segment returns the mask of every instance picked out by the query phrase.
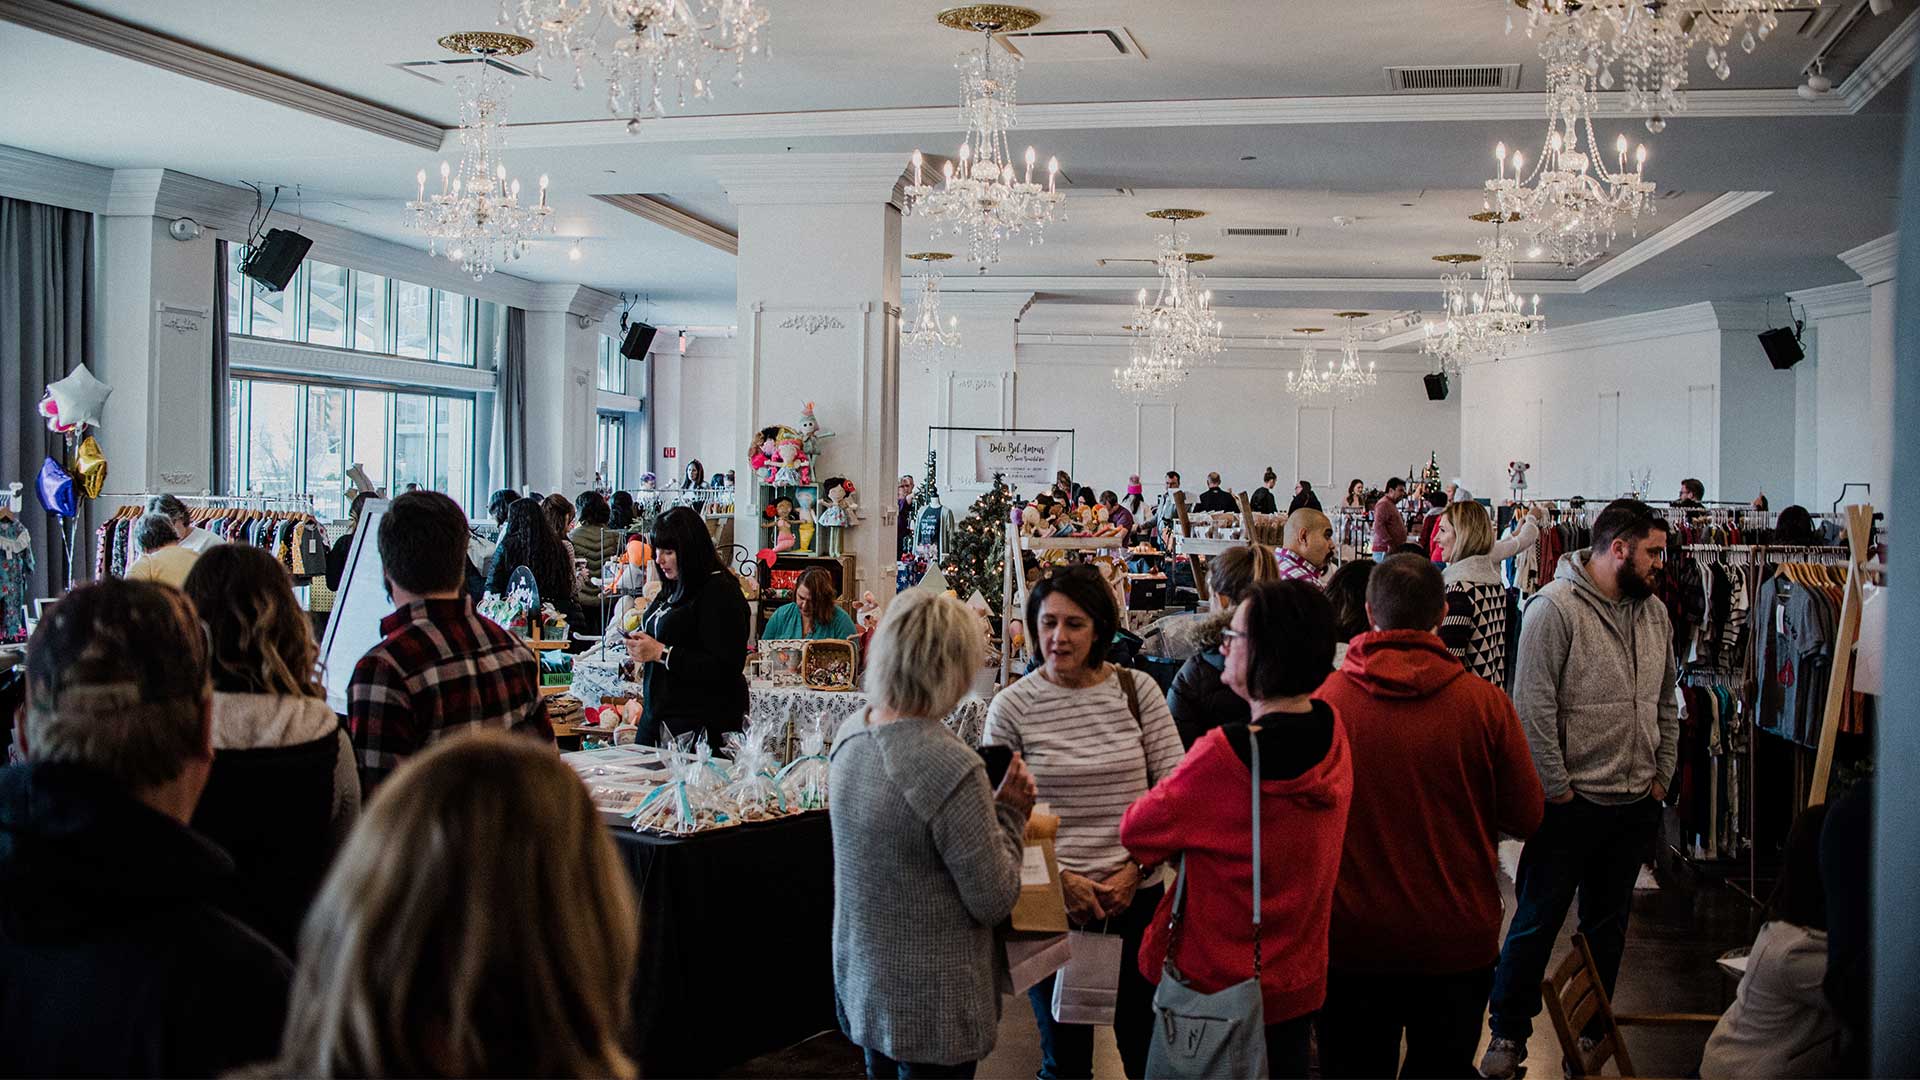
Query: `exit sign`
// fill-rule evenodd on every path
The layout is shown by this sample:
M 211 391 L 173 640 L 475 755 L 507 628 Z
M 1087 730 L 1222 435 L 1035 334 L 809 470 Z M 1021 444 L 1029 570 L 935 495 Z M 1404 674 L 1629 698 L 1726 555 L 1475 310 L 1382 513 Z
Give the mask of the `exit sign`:
M 673 459 L 677 457 L 677 447 L 664 447 L 662 451 L 662 455 L 664 459 Z

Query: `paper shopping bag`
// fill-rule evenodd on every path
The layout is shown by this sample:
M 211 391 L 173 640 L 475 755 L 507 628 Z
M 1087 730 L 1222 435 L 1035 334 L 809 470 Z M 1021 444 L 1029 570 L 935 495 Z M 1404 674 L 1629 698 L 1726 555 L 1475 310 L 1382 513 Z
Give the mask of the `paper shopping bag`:
M 1052 1013 L 1056 1022 L 1108 1026 L 1113 1022 L 1124 949 L 1124 939 L 1121 935 L 1075 931 L 1068 934 L 1071 956 L 1057 975 L 1053 990 Z
M 1067 934 L 1049 935 L 1016 935 L 1003 942 L 1012 992 L 1016 994 L 1024 994 L 1033 987 L 1065 966 L 1071 956 L 1071 942 Z
M 1055 855 L 1054 843 L 1059 823 L 1059 817 L 1035 812 L 1030 818 L 1025 833 L 1021 878 L 1022 890 L 1009 919 L 1012 931 L 1027 933 L 1062 934 L 1069 930 L 1060 875 Z

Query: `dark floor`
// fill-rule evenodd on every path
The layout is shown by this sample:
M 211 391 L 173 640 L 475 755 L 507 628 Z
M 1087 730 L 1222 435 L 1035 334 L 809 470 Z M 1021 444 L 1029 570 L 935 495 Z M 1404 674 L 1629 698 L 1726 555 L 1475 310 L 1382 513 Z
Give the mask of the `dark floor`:
M 1750 943 L 1752 907 L 1743 897 L 1723 884 L 1672 868 L 1660 874 L 1664 889 L 1636 893 L 1633 919 L 1614 1003 L 1620 1012 L 1721 1012 L 1732 999 L 1734 983 L 1720 972 L 1715 961 L 1725 950 Z M 732 1077 L 858 1077 L 864 1074 L 860 1051 L 837 1033 L 828 1033 L 786 1050 L 758 1058 L 727 1074 Z M 1626 1038 L 1638 1073 L 1647 1076 L 1688 1076 L 1696 1067 L 1709 1030 L 1703 1026 L 1672 1029 L 1633 1029 Z M 1039 1065 L 1038 1041 L 1031 1013 L 1023 996 L 1005 1000 L 998 1047 L 982 1064 L 978 1075 L 984 1078 L 1032 1077 Z M 1550 1022 L 1542 1013 L 1529 1046 L 1528 1072 L 1537 1080 L 1560 1080 L 1560 1053 Z M 1102 1031 L 1096 1042 L 1096 1074 L 1104 1079 L 1123 1076 L 1110 1032 Z M 1575 917 L 1569 916 L 1552 961 L 1557 964 L 1569 948 Z M 1512 885 L 1503 875 L 1502 886 L 1509 918 L 1513 908 Z

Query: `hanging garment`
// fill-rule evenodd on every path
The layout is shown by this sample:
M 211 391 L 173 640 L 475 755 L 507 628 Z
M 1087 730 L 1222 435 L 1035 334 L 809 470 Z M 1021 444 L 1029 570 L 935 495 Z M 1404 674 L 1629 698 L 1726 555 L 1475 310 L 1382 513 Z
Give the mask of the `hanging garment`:
M 15 641 L 25 638 L 25 606 L 29 601 L 31 575 L 35 566 L 30 535 L 24 523 L 15 516 L 0 520 L 0 640 Z

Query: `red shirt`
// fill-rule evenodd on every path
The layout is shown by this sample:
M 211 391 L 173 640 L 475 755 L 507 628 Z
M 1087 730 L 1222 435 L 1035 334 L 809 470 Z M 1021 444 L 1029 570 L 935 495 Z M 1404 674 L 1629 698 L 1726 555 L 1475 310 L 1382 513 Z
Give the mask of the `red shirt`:
M 1424 631 L 1378 631 L 1354 638 L 1341 669 L 1328 678 L 1315 697 L 1332 705 L 1346 726 L 1355 786 L 1330 926 L 1330 963 L 1339 971 L 1449 974 L 1491 966 L 1499 955 L 1502 914 L 1496 847 L 1501 832 L 1524 840 L 1539 827 L 1545 798 L 1520 722 L 1507 695 L 1465 669 L 1436 634 Z
M 1407 541 L 1408 529 L 1406 521 L 1392 498 L 1384 496 L 1375 504 L 1371 548 L 1373 552 L 1390 552 Z
M 1173 773 L 1132 805 L 1121 825 L 1121 840 L 1137 859 L 1150 866 L 1186 856 L 1187 894 L 1176 964 L 1194 988 L 1212 994 L 1251 977 L 1253 956 L 1251 775 L 1220 727 L 1202 736 Z M 1267 1024 L 1315 1012 L 1325 1001 L 1329 918 L 1354 777 L 1346 739 L 1336 708 L 1331 746 L 1321 761 L 1296 778 L 1262 782 L 1262 985 Z M 1168 926 L 1174 890 L 1168 889 L 1138 952 L 1140 971 L 1151 982 L 1160 981 L 1168 945 Z

